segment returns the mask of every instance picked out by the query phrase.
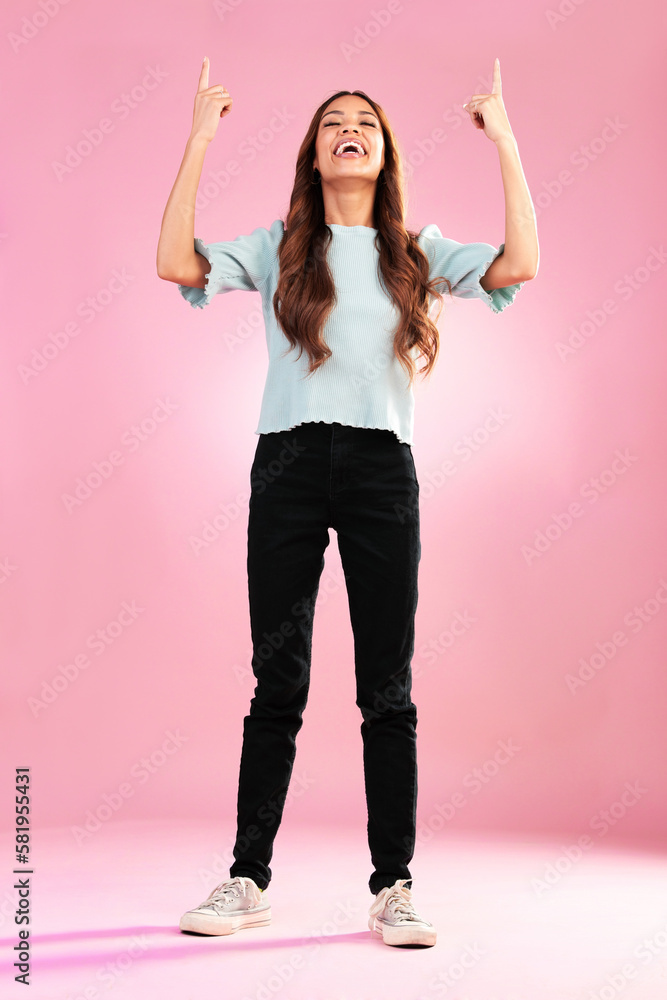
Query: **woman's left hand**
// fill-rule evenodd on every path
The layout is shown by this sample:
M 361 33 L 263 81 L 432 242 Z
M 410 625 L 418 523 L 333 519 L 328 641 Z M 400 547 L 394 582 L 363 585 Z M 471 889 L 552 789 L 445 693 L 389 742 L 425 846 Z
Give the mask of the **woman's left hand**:
M 492 94 L 475 94 L 468 103 L 463 106 L 468 112 L 475 127 L 484 131 L 488 138 L 495 142 L 504 137 L 509 136 L 514 138 L 504 105 L 501 91 L 500 60 L 496 58 L 494 64 Z

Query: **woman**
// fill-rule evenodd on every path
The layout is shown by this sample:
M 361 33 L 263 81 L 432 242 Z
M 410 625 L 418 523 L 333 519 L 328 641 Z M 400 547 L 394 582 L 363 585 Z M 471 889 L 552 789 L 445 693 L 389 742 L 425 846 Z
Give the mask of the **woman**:
M 429 375 L 438 354 L 438 329 L 428 313 L 442 282 L 454 296 L 482 298 L 496 313 L 512 302 L 520 286 L 538 272 L 538 247 L 533 207 L 501 96 L 499 63 L 496 59 L 492 94 L 475 95 L 467 108 L 472 120 L 498 147 L 506 200 L 506 241 L 498 250 L 486 243 L 460 244 L 443 237 L 433 224 L 414 234 L 405 229 L 400 154 L 384 110 L 362 92 L 340 92 L 317 108 L 300 149 L 288 217 L 232 241 L 208 244 L 194 238 L 195 197 L 206 150 L 233 101 L 222 85 L 208 86 L 208 57 L 201 70 L 190 139 L 163 218 L 157 257 L 158 276 L 178 283 L 181 294 L 194 307 L 204 307 L 215 294 L 237 289 L 261 291 L 270 358 L 251 473 L 247 562 L 255 692 L 245 719 L 239 777 L 237 831 L 230 874 L 202 904 L 182 916 L 180 930 L 219 935 L 271 922 L 270 906 L 263 894 L 270 881 L 273 844 L 281 820 L 309 687 L 313 615 L 330 527 L 335 529 L 346 582 L 354 638 L 357 699 L 361 714 L 369 847 L 373 864 L 369 925 L 388 945 L 435 944 L 436 929 L 413 909 L 409 867 L 415 846 L 417 781 L 416 708 L 410 697 L 419 554 L 419 487 L 412 455 L 413 385 L 417 357 L 426 360 L 418 374 Z

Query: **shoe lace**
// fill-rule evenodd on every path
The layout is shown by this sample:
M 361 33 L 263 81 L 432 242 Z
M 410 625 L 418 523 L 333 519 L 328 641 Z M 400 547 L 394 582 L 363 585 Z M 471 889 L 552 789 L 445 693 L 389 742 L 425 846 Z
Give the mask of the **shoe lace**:
M 393 886 L 381 891 L 372 905 L 369 912 L 369 916 L 375 916 L 381 913 L 385 906 L 390 907 L 394 913 L 409 919 L 420 919 L 415 910 L 411 900 L 412 892 L 405 884 L 405 879 L 396 882 Z
M 248 877 L 238 876 L 230 880 L 226 880 L 213 889 L 209 896 L 202 905 L 225 905 L 232 897 L 238 897 L 243 893 L 248 893 L 252 882 Z

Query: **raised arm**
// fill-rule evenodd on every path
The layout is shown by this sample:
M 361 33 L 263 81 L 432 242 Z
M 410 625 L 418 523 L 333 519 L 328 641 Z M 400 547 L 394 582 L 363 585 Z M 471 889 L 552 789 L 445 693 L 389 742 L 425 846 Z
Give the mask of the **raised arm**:
M 232 99 L 226 89 L 220 85 L 209 87 L 209 59 L 205 57 L 201 71 L 194 106 L 192 127 L 181 164 L 164 212 L 158 244 L 156 263 L 158 276 L 163 279 L 198 288 L 204 288 L 206 276 L 211 267 L 210 261 L 194 250 L 195 201 L 206 151 L 216 132 L 220 120 L 232 110 Z
M 518 146 L 507 116 L 502 98 L 499 60 L 495 59 L 492 94 L 474 94 L 469 103 L 465 105 L 475 126 L 480 129 L 495 143 L 499 156 L 505 199 L 505 236 L 503 253 L 496 258 L 479 281 L 485 292 L 535 278 L 539 266 L 539 249 L 534 208 L 519 156 Z

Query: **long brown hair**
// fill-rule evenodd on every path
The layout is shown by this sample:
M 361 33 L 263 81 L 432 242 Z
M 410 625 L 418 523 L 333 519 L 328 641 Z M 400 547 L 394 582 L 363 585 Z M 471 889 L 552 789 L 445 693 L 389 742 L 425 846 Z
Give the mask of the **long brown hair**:
M 273 301 L 275 315 L 291 347 L 299 347 L 299 358 L 305 348 L 310 360 L 309 376 L 333 354 L 321 336 L 324 324 L 335 301 L 335 287 L 326 254 L 333 235 L 324 220 L 324 204 L 321 186 L 316 183 L 312 165 L 321 116 L 327 105 L 340 96 L 351 94 L 361 97 L 372 106 L 380 122 L 384 140 L 385 165 L 377 181 L 373 213 L 381 279 L 400 315 L 394 339 L 394 354 L 408 374 L 411 386 L 415 375 L 415 362 L 410 350 L 417 345 L 417 357 L 425 357 L 426 363 L 417 374 L 430 375 L 439 351 L 439 331 L 429 314 L 432 303 L 429 296 L 440 300 L 436 323 L 443 305 L 442 294 L 435 289 L 438 282 L 445 281 L 451 294 L 451 284 L 445 277 L 429 280 L 429 261 L 417 241 L 418 233 L 405 229 L 405 199 L 401 153 L 385 112 L 362 91 L 340 91 L 322 103 L 315 112 L 298 154 L 294 182 L 284 232 L 278 251 L 279 278 Z

